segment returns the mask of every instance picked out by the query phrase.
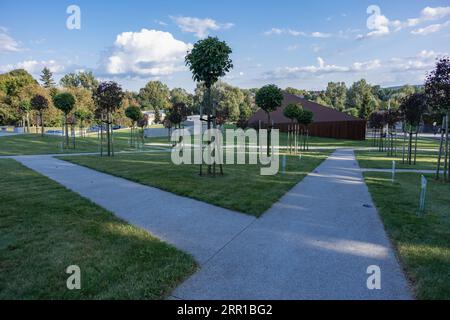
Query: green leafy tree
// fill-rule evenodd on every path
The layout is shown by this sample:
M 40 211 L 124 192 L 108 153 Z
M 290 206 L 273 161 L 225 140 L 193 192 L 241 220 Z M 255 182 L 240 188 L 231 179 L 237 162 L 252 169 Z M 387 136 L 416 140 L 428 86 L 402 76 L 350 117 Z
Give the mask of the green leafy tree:
M 53 74 L 50 70 L 49 68 L 45 67 L 44 68 L 41 73 L 40 80 L 42 84 L 43 87 L 49 89 L 49 88 L 53 88 L 55 86 L 55 82 L 53 78 Z
M 447 122 L 449 118 L 450 108 L 450 57 L 443 57 L 437 61 L 435 68 L 427 76 L 425 83 L 425 89 L 427 100 L 431 107 L 432 113 L 440 115 L 446 115 Z M 448 181 L 450 181 L 450 165 L 449 142 L 449 135 L 448 128 L 444 128 L 445 131 L 441 137 L 441 146 L 444 146 L 444 157 L 448 162 L 444 163 L 444 176 L 446 176 Z M 441 150 L 439 156 L 436 177 L 439 178 L 441 158 Z
M 409 134 L 408 153 L 407 161 L 410 165 L 412 162 L 412 152 L 413 134 L 416 134 L 416 139 L 422 117 L 427 108 L 426 98 L 425 94 L 420 93 L 416 93 L 404 98 L 400 106 L 400 110 L 403 116 L 404 120 L 404 130 Z M 414 153 L 414 163 L 415 165 L 416 156 L 417 148 L 415 148 Z
M 216 37 L 208 37 L 195 43 L 191 51 L 185 56 L 185 62 L 192 73 L 193 80 L 197 82 L 203 83 L 207 91 L 206 98 L 206 103 L 200 115 L 207 114 L 207 123 L 208 129 L 210 129 L 212 117 L 215 115 L 215 111 L 213 107 L 211 96 L 211 87 L 222 77 L 233 68 L 232 61 L 230 57 L 232 51 L 226 42 L 220 40 Z M 208 166 L 208 173 L 211 173 L 211 166 Z M 220 164 L 221 171 L 222 173 L 222 167 Z
M 341 111 L 345 109 L 345 105 L 347 96 L 347 88 L 344 82 L 329 82 L 326 89 L 325 94 L 325 95 L 330 103 L 331 107 L 332 107 L 337 110 Z
M 298 123 L 303 126 L 302 132 L 303 140 L 303 150 L 308 150 L 309 148 L 309 125 L 313 122 L 314 116 L 313 112 L 309 110 L 301 108 L 300 110 L 301 111 L 296 114 L 296 118 Z
M 115 82 L 110 81 L 100 83 L 93 95 L 94 101 L 97 107 L 96 114 L 97 117 L 101 122 L 106 124 L 107 146 L 107 156 L 114 156 L 112 133 L 112 114 L 120 108 L 124 94 L 121 87 Z
M 144 87 L 139 90 L 138 99 L 141 105 L 143 105 L 153 110 L 168 110 L 170 107 L 170 90 L 166 85 L 159 81 L 149 81 Z
M 300 104 L 296 103 L 290 103 L 284 108 L 283 112 L 284 116 L 290 119 L 291 120 L 291 124 L 293 125 L 295 120 L 296 120 L 299 113 L 300 112 L 302 111 L 302 107 Z
M 76 100 L 75 99 L 75 98 L 72 94 L 67 92 L 63 92 L 63 93 L 56 94 L 53 98 L 53 102 L 56 108 L 63 112 L 64 116 L 65 133 L 66 147 L 70 146 L 69 145 L 68 121 L 68 116 L 70 112 L 74 109 Z
M 91 120 L 93 116 L 93 113 L 89 110 L 83 109 L 79 109 L 74 112 L 74 115 L 79 124 L 79 128 L 82 136 L 84 136 L 84 133 L 85 123 Z
M 188 93 L 185 89 L 181 88 L 175 88 L 170 91 L 170 101 L 171 105 L 173 105 L 179 103 L 184 103 L 189 111 L 189 112 L 193 112 L 193 110 L 194 98 L 192 94 Z
M 283 100 L 283 95 L 281 89 L 275 85 L 271 84 L 272 85 L 267 85 L 258 90 L 255 97 L 255 101 L 257 106 L 266 112 L 268 121 L 267 122 L 268 131 L 267 140 L 267 155 L 270 155 L 271 133 L 272 125 L 270 115 L 270 113 L 276 110 L 281 104 Z
M 132 124 L 132 125 L 130 133 L 131 137 L 130 144 L 133 145 L 135 140 L 135 128 L 137 123 L 143 116 L 142 112 L 139 106 L 130 106 L 125 109 L 125 115 L 131 120 Z
M 377 99 L 373 93 L 371 85 L 367 83 L 365 79 L 361 79 L 361 80 L 354 83 L 353 84 L 348 91 L 347 102 L 347 108 L 355 108 L 359 110 L 358 114 L 360 118 L 367 119 L 371 112 L 378 108 L 378 103 Z
M 61 86 L 67 88 L 83 88 L 88 90 L 92 92 L 97 88 L 99 83 L 91 71 L 86 72 L 82 71 L 77 73 L 71 73 L 67 74 L 61 78 L 60 83 Z
M 41 126 L 41 132 L 42 138 L 44 135 L 44 111 L 49 108 L 49 100 L 45 96 L 41 95 L 38 94 L 33 97 L 30 102 L 31 103 L 31 107 L 38 112 L 40 118 Z

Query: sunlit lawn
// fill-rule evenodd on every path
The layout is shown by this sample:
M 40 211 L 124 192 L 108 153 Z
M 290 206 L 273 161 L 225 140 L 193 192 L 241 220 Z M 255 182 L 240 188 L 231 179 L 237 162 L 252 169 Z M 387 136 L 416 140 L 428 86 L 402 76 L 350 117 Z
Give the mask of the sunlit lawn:
M 392 161 L 396 161 L 396 168 L 400 169 L 427 170 L 432 170 L 436 169 L 438 156 L 438 152 L 428 151 L 417 151 L 416 164 L 409 165 L 406 159 L 406 154 L 405 157 L 405 162 L 403 163 L 402 151 L 400 149 L 397 153 L 397 156 L 388 156 L 386 151 L 382 151 L 382 152 L 375 150 L 368 151 L 364 150 L 356 150 L 355 153 L 357 157 L 360 167 L 364 168 L 368 168 L 387 169 L 392 168 Z
M 148 154 L 119 155 L 113 158 L 102 158 L 95 156 L 74 156 L 63 157 L 63 159 L 104 172 L 175 193 L 184 196 L 190 197 L 226 208 L 257 216 L 264 212 L 283 195 L 323 161 L 331 151 L 323 152 L 304 152 L 300 161 L 299 156 L 287 156 L 286 174 L 280 173 L 274 176 L 260 176 L 260 165 L 224 165 L 224 176 L 217 175 L 216 177 L 199 176 L 199 165 L 175 165 L 171 162 L 170 153 Z M 206 171 L 205 165 L 202 172 Z
M 61 136 L 47 135 L 43 137 L 39 134 L 27 134 L 10 136 L 0 137 L 0 155 L 18 155 L 41 154 L 91 153 L 100 151 L 99 147 L 100 145 L 97 133 L 93 133 L 83 138 L 79 137 L 76 138 L 75 149 L 71 148 L 62 148 L 61 143 L 63 138 Z M 129 146 L 129 141 L 130 135 L 128 130 L 114 131 L 114 147 L 115 151 L 132 151 L 136 149 Z M 145 143 L 160 142 L 167 142 L 167 138 L 154 138 L 150 139 L 146 139 Z
M 181 281 L 195 270 L 196 266 L 191 257 L 160 241 L 144 231 L 116 218 L 112 214 L 69 190 L 10 159 L 0 159 L 0 166 L 0 266 L 0 299 L 162 299 Z M 64 272 L 69 265 L 78 265 L 81 269 L 81 290 L 67 290 L 66 281 L 69 275 Z
M 397 175 L 395 184 L 391 184 L 390 175 L 385 173 L 364 173 L 365 178 L 375 203 L 379 211 L 387 231 L 397 248 L 401 260 L 414 284 L 417 297 L 421 299 L 450 299 L 450 183 L 434 180 L 432 175 L 428 175 L 428 185 L 425 216 L 420 218 L 417 214 L 420 196 L 420 174 L 410 173 L 402 173 Z

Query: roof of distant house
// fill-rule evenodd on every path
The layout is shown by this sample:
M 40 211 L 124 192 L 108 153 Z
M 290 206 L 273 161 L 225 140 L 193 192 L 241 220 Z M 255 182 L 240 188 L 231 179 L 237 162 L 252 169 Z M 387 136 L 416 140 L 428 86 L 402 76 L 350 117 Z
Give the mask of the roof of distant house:
M 271 119 L 275 123 L 290 123 L 292 120 L 284 116 L 283 111 L 285 107 L 289 104 L 294 103 L 300 103 L 304 109 L 312 111 L 314 114 L 314 123 L 325 122 L 352 121 L 365 121 L 361 119 L 339 111 L 319 104 L 308 100 L 303 97 L 283 92 L 284 99 L 280 107 L 279 107 L 274 111 L 270 113 Z M 260 109 L 250 118 L 249 123 L 251 124 L 260 121 L 264 123 L 267 121 L 267 115 L 265 111 Z

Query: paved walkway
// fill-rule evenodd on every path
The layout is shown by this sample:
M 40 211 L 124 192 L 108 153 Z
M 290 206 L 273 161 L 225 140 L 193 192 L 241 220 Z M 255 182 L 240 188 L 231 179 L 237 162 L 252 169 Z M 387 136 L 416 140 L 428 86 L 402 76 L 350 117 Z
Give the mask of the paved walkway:
M 255 218 L 191 199 L 109 175 L 48 156 L 19 156 L 14 158 L 26 166 L 50 178 L 66 187 L 112 212 L 121 218 L 135 225 L 147 230 L 153 235 L 192 255 L 201 264 L 207 261 L 240 232 L 253 222 Z
M 192 254 L 201 264 L 201 269 L 173 292 L 173 298 L 191 299 L 411 299 L 408 287 L 364 182 L 352 150 L 341 150 L 337 151 L 289 192 L 264 215 L 258 219 L 121 179 L 46 156 L 16 157 L 19 161 L 111 211 L 128 221 L 147 230 L 156 236 Z M 367 277 L 366 270 L 371 264 L 381 267 L 381 290 L 369 290 L 366 285 Z
M 406 299 L 411 298 L 407 284 L 359 170 L 354 170 L 358 165 L 351 150 L 338 150 L 312 173 L 299 183 L 266 213 L 225 247 L 195 274 L 172 293 L 175 298 L 188 299 Z M 381 269 L 381 290 L 368 290 L 366 283 L 368 276 L 366 270 L 369 265 L 378 265 Z

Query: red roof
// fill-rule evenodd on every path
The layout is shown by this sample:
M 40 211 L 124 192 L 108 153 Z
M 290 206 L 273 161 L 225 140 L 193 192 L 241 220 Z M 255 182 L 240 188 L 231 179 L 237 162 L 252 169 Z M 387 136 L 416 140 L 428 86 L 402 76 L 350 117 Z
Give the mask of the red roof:
M 282 104 L 274 111 L 270 113 L 271 119 L 275 124 L 284 123 L 290 123 L 291 120 L 283 115 L 283 111 L 285 107 L 289 104 L 294 103 L 300 103 L 304 109 L 312 111 L 314 115 L 313 123 L 327 122 L 350 121 L 365 121 L 361 119 L 336 110 L 319 104 L 308 100 L 302 97 L 287 93 L 283 93 L 284 98 Z M 256 123 L 260 121 L 264 123 L 267 122 L 267 115 L 265 111 L 260 109 L 249 119 L 249 124 Z

